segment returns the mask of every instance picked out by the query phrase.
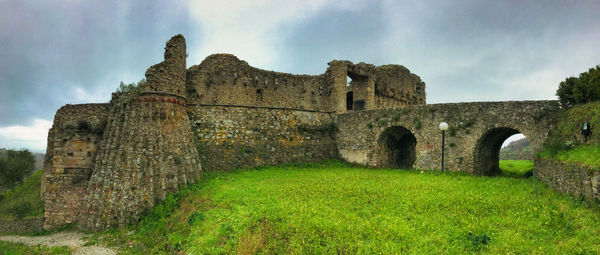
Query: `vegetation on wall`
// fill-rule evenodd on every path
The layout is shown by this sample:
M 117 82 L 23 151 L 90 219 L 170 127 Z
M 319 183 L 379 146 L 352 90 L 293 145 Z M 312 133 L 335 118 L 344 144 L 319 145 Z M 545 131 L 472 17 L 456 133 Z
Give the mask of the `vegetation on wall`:
M 296 126 L 296 128 L 299 132 L 311 134 L 334 134 L 337 130 L 338 128 L 335 123 L 331 122 L 333 123 L 325 123 L 317 125 L 300 124 Z
M 127 93 L 132 92 L 137 90 L 146 82 L 145 78 L 143 79 L 142 79 L 136 83 L 130 83 L 126 84 L 122 81 L 120 82 L 119 87 L 116 92 L 123 93 Z
M 559 98 L 561 105 L 565 108 L 570 108 L 577 104 L 582 104 L 600 100 L 600 65 L 597 66 L 588 70 L 588 72 L 581 73 L 578 77 L 570 77 L 560 83 L 556 94 Z

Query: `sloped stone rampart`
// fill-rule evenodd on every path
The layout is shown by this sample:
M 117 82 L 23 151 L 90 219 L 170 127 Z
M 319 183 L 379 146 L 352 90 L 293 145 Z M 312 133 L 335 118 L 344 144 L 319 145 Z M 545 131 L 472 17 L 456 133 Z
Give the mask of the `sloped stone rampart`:
M 147 82 L 136 92 L 115 97 L 111 102 L 111 108 L 103 141 L 83 200 L 78 220 L 79 228 L 91 230 L 103 230 L 111 227 L 128 225 L 138 220 L 144 210 L 151 208 L 159 201 L 165 199 L 168 193 L 176 192 L 180 187 L 195 182 L 196 177 L 202 172 L 196 149 L 193 142 L 189 119 L 185 108 L 186 100 L 181 94 L 184 87 L 185 67 L 185 40 L 179 35 L 172 38 L 167 44 L 164 61 L 148 69 L 146 73 Z

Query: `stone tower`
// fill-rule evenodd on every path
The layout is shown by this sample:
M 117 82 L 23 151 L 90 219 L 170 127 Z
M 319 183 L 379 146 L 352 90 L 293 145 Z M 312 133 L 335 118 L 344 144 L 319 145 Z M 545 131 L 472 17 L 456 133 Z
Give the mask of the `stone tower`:
M 92 174 L 81 207 L 78 222 L 80 228 L 90 230 L 102 230 L 110 227 L 127 225 L 138 220 L 144 210 L 151 208 L 169 193 L 177 191 L 180 186 L 194 182 L 201 169 L 186 110 L 185 84 L 186 70 L 186 48 L 184 36 L 176 35 L 167 42 L 164 57 L 164 61 L 149 68 L 146 73 L 146 83 L 142 85 L 137 92 L 125 94 L 114 94 L 110 104 L 110 111 L 103 139 L 94 165 Z

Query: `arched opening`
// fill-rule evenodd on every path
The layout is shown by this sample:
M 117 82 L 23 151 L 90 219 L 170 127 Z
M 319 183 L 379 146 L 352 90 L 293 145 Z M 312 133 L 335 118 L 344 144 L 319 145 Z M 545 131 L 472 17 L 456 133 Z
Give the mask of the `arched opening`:
M 411 131 L 401 126 L 395 126 L 387 129 L 381 134 L 378 141 L 378 145 L 380 166 L 401 169 L 409 169 L 413 167 L 416 157 L 416 146 L 417 142 L 415 137 Z
M 500 166 L 500 155 L 501 149 L 512 142 L 526 137 L 519 132 L 519 131 L 512 128 L 502 127 L 498 128 L 495 128 L 488 131 L 480 138 L 476 145 L 474 161 L 474 174 L 487 175 L 498 175 L 502 173 Z M 525 142 L 529 145 L 528 141 Z
M 523 134 L 519 133 L 511 136 L 505 140 L 501 147 L 499 155 L 499 167 L 503 176 L 520 177 L 530 177 L 533 173 L 534 164 L 533 160 L 534 156 L 533 150 L 530 141 Z

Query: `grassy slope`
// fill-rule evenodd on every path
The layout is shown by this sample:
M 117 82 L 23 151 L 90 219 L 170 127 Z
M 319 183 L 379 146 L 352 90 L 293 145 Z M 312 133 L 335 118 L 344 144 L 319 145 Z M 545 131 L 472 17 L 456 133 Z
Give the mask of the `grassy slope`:
M 565 162 L 572 163 L 576 163 L 596 169 L 600 169 L 600 145 L 593 146 L 580 146 L 569 150 L 557 152 L 554 158 L 560 161 Z
M 503 175 L 507 176 L 522 177 L 526 177 L 529 173 L 529 172 L 533 170 L 534 166 L 534 165 L 533 161 L 529 160 L 500 160 L 499 163 L 499 167 L 501 170 Z
M 39 170 L 24 180 L 23 184 L 19 185 L 8 191 L 0 195 L 0 219 L 11 219 L 17 217 L 16 212 L 20 209 L 24 211 L 22 215 L 26 217 L 33 217 L 42 216 L 44 204 L 40 197 L 41 180 L 42 172 L 43 171 Z
M 169 198 L 158 206 L 136 226 L 121 230 L 111 230 L 100 237 L 103 242 L 121 247 L 126 254 L 157 252 L 175 253 L 179 248 L 190 254 L 252 254 L 256 253 L 325 254 L 370 254 L 374 253 L 459 254 L 478 252 L 494 254 L 518 253 L 525 254 L 586 253 L 600 254 L 600 213 L 566 196 L 556 194 L 544 187 L 540 187 L 541 195 L 536 201 L 531 180 L 527 179 L 477 177 L 454 173 L 445 174 L 395 170 L 355 168 L 337 163 L 329 163 L 318 167 L 272 167 L 259 170 L 240 171 L 210 176 L 204 181 Z
M 544 150 L 537 155 L 544 158 L 553 158 L 560 161 L 581 164 L 589 167 L 593 170 L 600 170 L 600 101 L 577 105 L 561 113 L 555 129 L 551 130 L 549 138 L 549 142 Z M 573 134 L 580 134 L 581 130 L 581 126 L 583 122 L 589 122 L 591 127 L 591 135 L 583 141 L 578 141 Z

